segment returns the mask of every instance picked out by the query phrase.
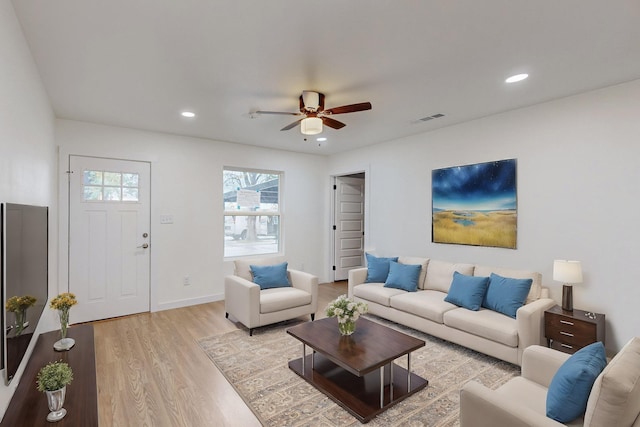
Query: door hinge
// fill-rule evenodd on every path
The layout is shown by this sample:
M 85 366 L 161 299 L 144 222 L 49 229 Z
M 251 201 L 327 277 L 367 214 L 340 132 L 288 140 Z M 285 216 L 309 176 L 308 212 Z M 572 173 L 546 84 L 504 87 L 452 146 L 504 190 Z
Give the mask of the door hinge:
M 336 225 L 333 225 L 332 228 L 334 231 L 338 229 L 337 228 Z
M 333 269 L 334 272 L 336 270 L 336 266 L 334 264 Z
M 333 190 L 337 190 L 337 185 L 334 184 L 333 186 Z

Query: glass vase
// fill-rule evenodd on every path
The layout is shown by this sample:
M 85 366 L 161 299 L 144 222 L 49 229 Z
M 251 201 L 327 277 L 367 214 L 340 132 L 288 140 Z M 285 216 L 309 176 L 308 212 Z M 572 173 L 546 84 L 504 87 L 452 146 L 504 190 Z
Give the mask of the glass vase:
M 20 309 L 17 311 L 15 313 L 16 322 L 15 327 L 15 336 L 17 336 L 21 335 L 23 330 L 28 326 L 27 317 L 26 318 L 27 313 L 27 309 L 25 307 L 24 309 Z
M 71 349 L 75 344 L 75 340 L 72 338 L 67 338 L 67 333 L 69 322 L 69 308 L 65 309 L 59 310 L 60 325 L 61 339 L 54 343 L 54 349 L 57 351 L 65 351 Z
M 348 336 L 354 333 L 356 328 L 356 322 L 351 320 L 349 320 L 342 323 L 338 322 L 338 326 L 340 333 L 344 336 Z

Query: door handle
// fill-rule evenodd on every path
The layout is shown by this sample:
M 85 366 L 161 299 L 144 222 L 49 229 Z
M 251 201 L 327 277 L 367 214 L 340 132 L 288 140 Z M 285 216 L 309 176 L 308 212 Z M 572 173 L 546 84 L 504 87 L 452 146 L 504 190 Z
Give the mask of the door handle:
M 142 245 L 137 247 L 138 248 L 147 249 L 149 247 L 148 243 L 143 243 Z

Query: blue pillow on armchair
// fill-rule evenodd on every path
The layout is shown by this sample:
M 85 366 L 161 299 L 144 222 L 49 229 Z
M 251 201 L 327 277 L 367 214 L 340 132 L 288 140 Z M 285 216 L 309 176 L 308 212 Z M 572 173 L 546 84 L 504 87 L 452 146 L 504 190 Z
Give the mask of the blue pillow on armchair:
M 365 254 L 367 261 L 367 274 L 366 283 L 385 283 L 387 279 L 389 273 L 390 263 L 392 261 L 397 262 L 399 257 L 388 258 L 376 257 L 368 253 Z
M 285 262 L 280 264 L 262 266 L 256 265 L 250 265 L 250 269 L 253 275 L 253 282 L 260 286 L 261 290 L 282 287 L 291 287 L 292 285 L 289 281 L 287 273 L 288 263 Z

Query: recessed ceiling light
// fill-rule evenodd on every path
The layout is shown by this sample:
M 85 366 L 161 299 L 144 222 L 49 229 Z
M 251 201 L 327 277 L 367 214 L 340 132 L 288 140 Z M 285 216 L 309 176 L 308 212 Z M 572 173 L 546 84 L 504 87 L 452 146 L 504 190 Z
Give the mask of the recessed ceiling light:
M 316 140 L 316 141 L 321 142 L 325 141 L 328 139 L 325 137 L 318 137 Z
M 507 83 L 513 83 L 521 81 L 527 78 L 528 78 L 528 74 L 524 73 L 523 74 L 519 74 L 509 77 L 504 81 Z
M 182 116 L 188 118 L 194 118 L 196 114 L 190 111 L 185 111 L 181 113 Z

